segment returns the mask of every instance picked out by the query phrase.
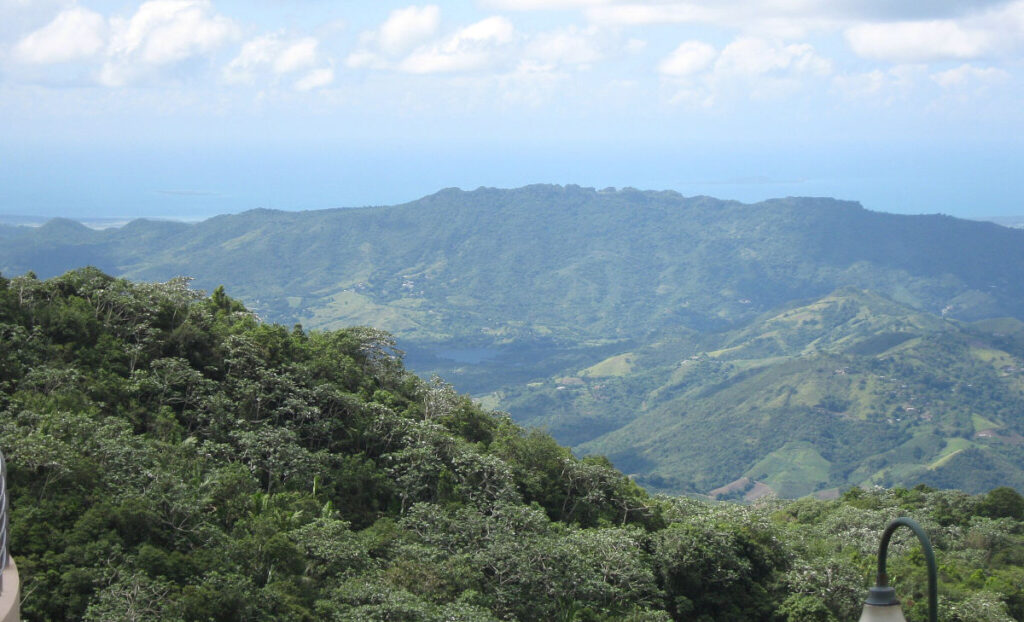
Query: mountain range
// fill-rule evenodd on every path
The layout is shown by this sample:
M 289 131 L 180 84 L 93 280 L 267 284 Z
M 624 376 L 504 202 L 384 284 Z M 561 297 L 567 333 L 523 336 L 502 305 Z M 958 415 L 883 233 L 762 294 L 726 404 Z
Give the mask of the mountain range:
M 855 484 L 927 483 L 976 491 L 1004 483 L 1024 489 L 1024 411 L 1020 380 L 1024 310 L 1024 231 L 940 215 L 906 216 L 869 211 L 856 203 L 824 198 L 786 198 L 751 204 L 663 192 L 530 185 L 517 189 L 446 190 L 399 206 L 296 212 L 256 210 L 191 224 L 141 220 L 101 232 L 60 218 L 37 228 L 0 227 L 0 273 L 10 276 L 31 271 L 44 278 L 87 264 L 135 280 L 163 280 L 186 274 L 203 290 L 223 284 L 265 319 L 325 329 L 363 323 L 392 331 L 417 372 L 436 373 L 524 422 L 548 427 L 556 438 L 583 453 L 602 452 L 649 489 L 737 497 L 772 490 L 783 495 L 824 494 Z

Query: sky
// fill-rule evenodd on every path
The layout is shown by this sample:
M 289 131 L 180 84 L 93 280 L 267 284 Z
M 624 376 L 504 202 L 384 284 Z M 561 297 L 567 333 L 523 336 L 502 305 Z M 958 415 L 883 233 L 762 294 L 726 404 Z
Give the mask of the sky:
M 751 202 L 779 196 L 828 196 L 859 201 L 869 209 L 902 213 L 942 213 L 976 218 L 1024 214 L 1024 0 L 894 2 L 883 0 L 471 0 L 420 4 L 313 0 L 0 0 L 0 214 L 102 218 L 160 217 L 192 220 L 257 208 L 296 210 L 402 203 L 447 187 L 514 187 L 535 183 L 669 190 Z

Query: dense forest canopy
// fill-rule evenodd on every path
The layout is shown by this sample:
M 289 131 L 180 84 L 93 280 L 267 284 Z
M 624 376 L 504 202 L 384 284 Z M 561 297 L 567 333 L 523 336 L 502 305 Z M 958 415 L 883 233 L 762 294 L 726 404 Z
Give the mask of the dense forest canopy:
M 851 489 L 836 501 L 768 499 L 750 506 L 651 496 L 599 456 L 578 459 L 544 433 L 519 427 L 504 414 L 486 411 L 438 378 L 426 381 L 405 370 L 391 335 L 368 327 L 319 332 L 261 322 L 221 288 L 206 297 L 180 278 L 164 283 L 134 283 L 83 268 L 43 282 L 31 275 L 0 279 L 0 445 L 8 459 L 12 500 L 12 549 L 24 582 L 23 617 L 32 620 L 699 620 L 829 621 L 854 619 L 872 570 L 877 539 L 889 518 L 910 513 L 925 525 L 939 550 L 943 620 L 1000 621 L 1024 619 L 1024 498 L 1006 487 L 977 496 L 931 489 Z M 900 537 L 890 558 L 891 573 L 912 621 L 922 620 L 924 577 L 916 544 Z

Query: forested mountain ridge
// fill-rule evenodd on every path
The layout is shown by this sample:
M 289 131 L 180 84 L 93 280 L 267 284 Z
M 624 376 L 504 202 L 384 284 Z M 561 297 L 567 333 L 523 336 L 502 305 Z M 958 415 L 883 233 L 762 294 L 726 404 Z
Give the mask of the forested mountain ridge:
M 44 282 L 28 276 L 0 280 L 0 445 L 8 460 L 11 501 L 11 546 L 23 583 L 24 619 L 104 621 L 407 620 L 411 621 L 572 620 L 816 622 L 853 619 L 872 573 L 878 534 L 891 517 L 911 513 L 923 523 L 935 542 L 942 570 L 941 619 L 957 622 L 1007 622 L 1024 618 L 1024 497 L 1005 487 L 974 497 L 958 491 L 851 489 L 839 501 L 770 501 L 747 507 L 649 495 L 599 457 L 577 459 L 545 434 L 520 428 L 502 414 L 487 412 L 439 380 L 426 382 L 406 371 L 389 335 L 366 327 L 315 333 L 261 322 L 220 288 L 207 298 L 181 281 L 134 284 L 86 268 Z M 925 578 L 912 543 L 896 537 L 888 566 L 913 622 L 923 621 Z
M 708 493 L 743 478 L 744 493 L 770 490 L 790 498 L 817 492 L 829 494 L 853 485 L 926 483 L 978 492 L 1003 484 L 1024 489 L 1024 324 L 1012 319 L 968 324 L 912 310 L 867 291 L 844 289 L 813 302 L 773 312 L 741 329 L 715 335 L 673 334 L 582 369 L 564 370 L 558 377 L 503 389 L 499 401 L 514 411 L 537 414 L 523 421 L 545 427 L 583 452 L 605 453 L 621 468 L 652 489 Z
M 514 190 L 482 189 L 466 192 L 451 188 L 400 206 L 296 212 L 257 210 L 191 224 L 139 220 L 119 229 L 95 231 L 60 220 L 7 241 L 0 251 L 0 272 L 17 275 L 31 269 L 44 278 L 87 264 L 121 275 L 152 281 L 190 274 L 207 291 L 223 282 L 265 317 L 315 327 L 365 323 L 369 319 L 405 338 L 437 341 L 455 337 L 485 342 L 548 337 L 576 343 L 643 336 L 654 330 L 684 326 L 700 329 L 731 327 L 790 301 L 822 296 L 842 286 L 869 288 L 912 307 L 967 319 L 1008 315 L 1024 319 L 1024 231 L 941 216 L 903 216 L 871 212 L 854 203 L 827 199 L 789 198 L 749 205 L 703 197 L 684 197 L 674 192 L 600 191 L 572 186 L 530 186 Z
M 192 224 L 139 220 L 118 229 L 95 231 L 66 219 L 19 231 L 0 245 L 0 272 L 46 276 L 87 264 L 152 282 L 187 274 L 208 291 L 223 283 L 265 319 L 323 329 L 362 324 L 394 331 L 412 368 L 427 377 L 433 371 L 521 421 L 546 426 L 558 440 L 581 451 L 602 453 L 654 491 L 709 493 L 738 480 L 758 481 L 782 494 L 795 495 L 873 483 L 914 485 L 918 480 L 980 492 L 996 484 L 1024 486 L 1019 387 L 1014 384 L 1021 355 L 993 331 L 971 332 L 963 322 L 1024 317 L 1024 231 L 943 216 L 903 216 L 870 212 L 854 202 L 793 197 L 750 205 L 667 192 L 531 186 L 514 190 L 446 190 L 400 206 L 297 212 L 257 210 Z M 896 413 L 924 413 L 915 401 L 928 398 L 928 420 Z M 969 383 L 992 388 L 967 402 Z M 847 369 L 845 378 L 825 378 L 818 370 Z M 797 393 L 784 399 L 772 393 L 785 385 Z

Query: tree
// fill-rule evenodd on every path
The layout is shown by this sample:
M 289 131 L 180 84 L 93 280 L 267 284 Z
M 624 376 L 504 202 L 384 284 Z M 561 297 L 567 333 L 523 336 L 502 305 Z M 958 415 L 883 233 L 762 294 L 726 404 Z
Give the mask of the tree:
M 1024 520 L 1024 496 L 1013 489 L 1005 486 L 992 489 L 986 494 L 978 506 L 979 514 L 993 518 L 1013 518 L 1017 520 Z

